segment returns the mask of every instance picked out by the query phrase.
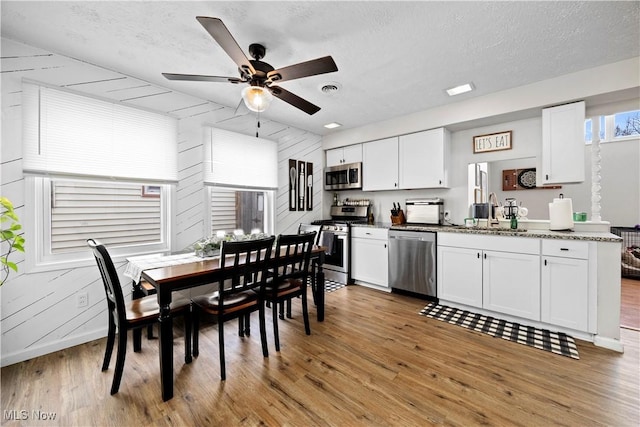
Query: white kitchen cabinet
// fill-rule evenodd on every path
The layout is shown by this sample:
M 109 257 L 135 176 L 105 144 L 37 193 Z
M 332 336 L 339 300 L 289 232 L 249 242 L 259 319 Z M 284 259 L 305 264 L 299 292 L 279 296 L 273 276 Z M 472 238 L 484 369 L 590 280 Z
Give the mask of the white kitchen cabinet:
M 363 191 L 390 190 L 398 188 L 398 136 L 389 138 L 363 143 Z
M 438 245 L 437 254 L 437 294 L 438 298 L 456 302 L 474 307 L 482 307 L 482 265 L 481 250 L 456 247 L 450 247 Z
M 589 290 L 588 242 L 579 242 L 560 240 L 542 240 L 541 307 L 541 320 L 547 323 L 558 325 L 581 331 L 595 332 L 595 330 L 589 331 L 589 304 L 595 306 L 595 301 L 590 301 Z
M 542 109 L 542 150 L 540 158 L 541 173 L 537 174 L 537 185 L 584 182 L 585 177 L 585 144 L 584 133 L 585 111 L 585 102 L 583 101 L 554 107 Z
M 540 240 L 536 239 L 500 236 L 478 235 L 459 233 L 438 233 L 438 298 L 445 301 L 450 301 L 497 312 L 540 321 Z
M 362 152 L 362 144 L 356 144 L 347 146 L 328 150 L 326 150 L 326 167 L 334 166 L 351 163 L 362 162 L 363 157 Z
M 384 228 L 360 227 L 353 227 L 351 235 L 351 256 L 352 262 L 351 274 L 353 279 L 363 285 L 374 285 L 388 289 L 388 230 Z
M 400 136 L 399 141 L 399 189 L 436 188 L 448 187 L 448 172 L 450 137 L 450 132 L 443 128 L 429 130 Z
M 483 308 L 494 311 L 533 320 L 540 320 L 540 256 L 536 255 L 506 252 L 490 251 L 483 251 L 483 270 L 482 274 L 483 280 Z

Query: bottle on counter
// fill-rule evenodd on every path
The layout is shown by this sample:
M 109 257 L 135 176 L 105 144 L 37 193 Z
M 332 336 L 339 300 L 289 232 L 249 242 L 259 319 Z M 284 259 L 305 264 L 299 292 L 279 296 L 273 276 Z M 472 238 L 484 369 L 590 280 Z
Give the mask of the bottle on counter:
M 511 217 L 510 222 L 510 228 L 513 229 L 517 229 L 518 227 L 518 223 L 517 218 L 515 215 Z
M 338 206 L 338 193 L 334 193 L 333 196 L 333 206 Z
M 374 216 L 373 212 L 369 212 L 368 219 L 368 224 L 374 224 L 375 220 L 374 222 Z

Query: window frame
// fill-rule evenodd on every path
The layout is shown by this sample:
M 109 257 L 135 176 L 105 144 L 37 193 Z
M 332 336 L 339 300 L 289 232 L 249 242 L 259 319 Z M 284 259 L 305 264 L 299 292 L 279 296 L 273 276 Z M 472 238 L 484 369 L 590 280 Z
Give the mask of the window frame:
M 56 254 L 51 253 L 51 182 L 61 180 L 95 182 L 114 182 L 108 178 L 95 178 L 55 176 L 27 175 L 25 179 L 26 194 L 25 205 L 32 208 L 26 209 L 24 226 L 25 236 L 29 245 L 35 245 L 25 252 L 26 272 L 33 273 L 87 266 L 96 263 L 90 249 Z M 172 202 L 175 191 L 175 186 L 167 183 L 154 184 L 160 186 L 160 208 L 161 234 L 159 243 L 151 243 L 115 246 L 109 247 L 109 252 L 114 261 L 121 261 L 130 256 L 154 253 L 167 253 L 171 251 L 172 231 Z M 138 184 L 135 181 L 116 181 L 125 184 Z M 150 184 L 146 182 L 139 185 Z

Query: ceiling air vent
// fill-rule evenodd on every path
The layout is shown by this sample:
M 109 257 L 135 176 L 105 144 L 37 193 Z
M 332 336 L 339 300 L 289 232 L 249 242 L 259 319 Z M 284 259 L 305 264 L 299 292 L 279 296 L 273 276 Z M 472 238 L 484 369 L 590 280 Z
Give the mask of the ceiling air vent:
M 321 92 L 325 93 L 326 94 L 333 94 L 337 92 L 341 89 L 341 85 L 339 83 L 333 82 L 323 84 L 320 88 Z

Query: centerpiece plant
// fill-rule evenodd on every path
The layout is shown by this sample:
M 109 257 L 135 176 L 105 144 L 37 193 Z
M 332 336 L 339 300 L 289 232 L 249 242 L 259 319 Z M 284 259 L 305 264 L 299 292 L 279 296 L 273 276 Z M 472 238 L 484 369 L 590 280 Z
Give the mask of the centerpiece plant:
M 241 241 L 262 239 L 270 236 L 264 233 L 237 234 L 226 234 L 222 236 L 217 235 L 204 238 L 194 243 L 193 248 L 197 256 L 208 257 L 219 255 L 222 244 L 226 241 Z

